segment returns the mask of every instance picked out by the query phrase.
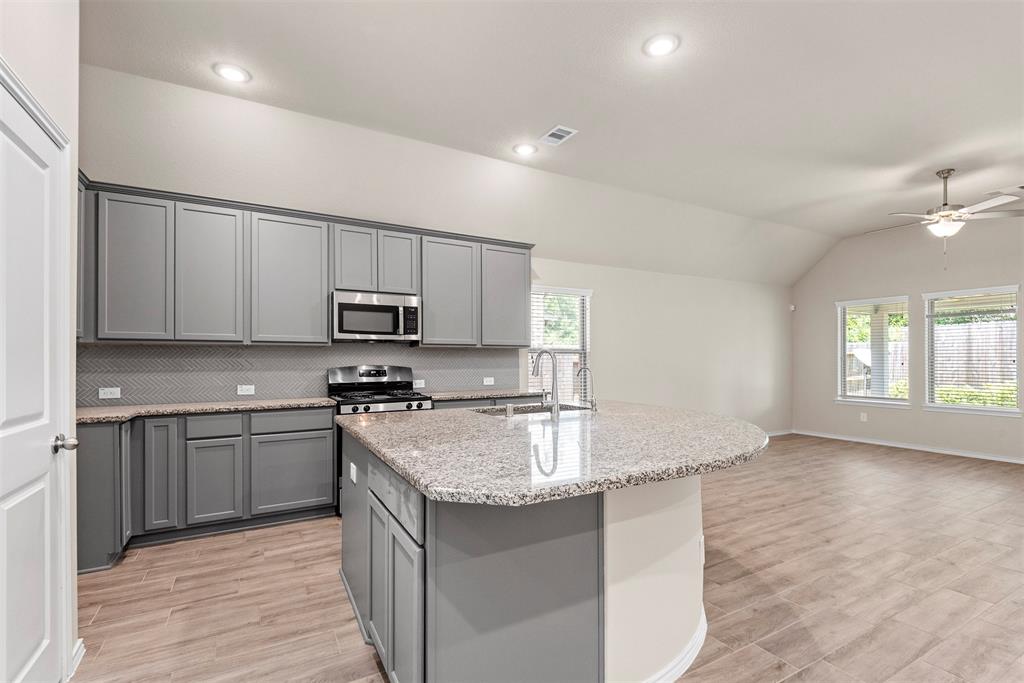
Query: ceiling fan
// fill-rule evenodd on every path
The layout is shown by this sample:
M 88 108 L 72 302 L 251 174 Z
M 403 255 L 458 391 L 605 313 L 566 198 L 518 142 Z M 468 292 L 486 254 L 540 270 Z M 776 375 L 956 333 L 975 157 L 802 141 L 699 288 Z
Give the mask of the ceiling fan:
M 910 213 L 891 213 L 892 216 L 905 216 L 923 219 L 919 222 L 926 226 L 930 232 L 936 236 L 946 238 L 955 235 L 964 226 L 966 221 L 989 218 L 1024 217 L 1024 210 L 996 211 L 985 211 L 985 210 L 1022 199 L 1022 197 L 1011 194 L 998 193 L 993 197 L 969 206 L 948 203 L 948 179 L 955 173 L 955 169 L 943 169 L 935 173 L 943 181 L 943 200 L 940 206 L 928 210 L 926 214 Z

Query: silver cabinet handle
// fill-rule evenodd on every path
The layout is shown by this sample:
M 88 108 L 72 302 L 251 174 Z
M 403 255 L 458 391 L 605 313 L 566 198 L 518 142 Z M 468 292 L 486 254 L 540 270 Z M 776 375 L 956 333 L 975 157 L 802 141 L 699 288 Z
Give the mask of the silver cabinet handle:
M 58 453 L 61 449 L 72 451 L 77 449 L 79 442 L 76 437 L 67 437 L 62 433 L 54 437 L 51 442 L 51 449 L 54 454 Z

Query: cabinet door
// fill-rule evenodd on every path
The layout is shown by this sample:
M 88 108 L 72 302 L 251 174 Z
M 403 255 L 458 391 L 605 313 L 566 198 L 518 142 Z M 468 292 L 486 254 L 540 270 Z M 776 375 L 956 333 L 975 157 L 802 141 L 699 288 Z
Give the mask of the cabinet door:
M 252 238 L 251 296 L 252 300 L 252 342 L 328 342 L 329 305 L 328 300 L 328 224 L 283 216 L 253 213 L 251 218 Z
M 237 210 L 192 204 L 177 203 L 175 209 L 175 247 L 174 256 L 175 288 L 175 338 L 179 340 L 243 341 L 243 212 Z
M 131 520 L 132 509 L 131 484 L 131 423 L 121 423 L 120 428 L 120 450 L 119 454 L 120 460 L 119 464 L 120 468 L 120 544 L 123 548 L 133 536 Z
M 206 522 L 241 518 L 243 514 L 243 460 L 242 437 L 187 441 L 186 457 L 187 524 L 191 525 Z
M 378 240 L 379 266 L 378 290 L 382 292 L 410 294 L 418 294 L 420 290 L 420 235 L 380 230 Z
M 77 199 L 77 228 L 76 251 L 77 262 L 76 271 L 77 278 L 76 293 L 76 337 L 81 339 L 84 335 L 83 323 L 85 316 L 85 293 L 85 223 L 86 215 L 85 202 L 86 192 L 83 185 L 79 183 Z
M 480 243 L 433 237 L 422 237 L 422 274 L 423 302 L 422 344 L 446 345 L 478 345 L 480 341 Z
M 482 284 L 482 344 L 486 346 L 519 346 L 528 347 L 530 343 L 530 250 L 488 245 L 481 246 Z
M 387 596 L 389 636 L 388 640 L 390 663 L 384 665 L 393 683 L 421 683 L 424 679 L 424 584 L 425 578 L 424 551 L 392 516 L 388 525 L 388 549 L 387 558 L 388 592 Z
M 388 568 L 388 555 L 390 515 L 374 494 L 370 493 L 368 497 L 369 579 L 369 601 L 367 631 L 386 670 L 390 670 L 389 645 Z
M 251 437 L 251 514 L 257 515 L 333 504 L 337 483 L 334 476 L 333 429 L 313 432 L 257 435 Z
M 377 229 L 340 224 L 335 224 L 333 228 L 334 232 L 334 288 L 341 289 L 363 291 L 378 291 L 378 233 Z
M 144 521 L 146 530 L 155 530 L 173 528 L 178 525 L 178 441 L 177 418 L 162 418 L 158 419 L 145 419 L 144 424 L 144 508 L 145 514 Z
M 78 425 L 77 432 L 79 446 L 76 452 L 77 466 L 76 486 L 77 532 L 77 561 L 79 571 L 106 568 L 110 562 L 110 556 L 120 550 L 118 523 L 118 428 L 116 424 L 95 424 L 91 425 Z
M 174 339 L 174 228 L 173 203 L 168 201 L 100 192 L 98 212 L 98 339 Z

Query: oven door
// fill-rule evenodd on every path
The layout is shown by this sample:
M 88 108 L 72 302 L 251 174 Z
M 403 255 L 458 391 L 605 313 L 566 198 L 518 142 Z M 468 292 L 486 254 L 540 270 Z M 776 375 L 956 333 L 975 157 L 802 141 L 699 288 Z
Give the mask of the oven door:
M 411 334 L 407 334 L 405 328 L 407 316 L 406 309 L 411 306 L 418 307 L 418 297 L 372 293 L 336 291 L 333 294 L 334 340 L 353 341 L 417 341 L 420 337 L 417 330 L 410 330 Z

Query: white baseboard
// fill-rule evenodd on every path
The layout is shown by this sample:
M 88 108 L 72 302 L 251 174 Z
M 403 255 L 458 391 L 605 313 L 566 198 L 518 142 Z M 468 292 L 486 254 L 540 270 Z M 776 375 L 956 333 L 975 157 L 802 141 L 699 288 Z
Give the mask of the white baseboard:
M 82 660 L 84 658 L 85 650 L 84 639 L 78 638 L 72 650 L 71 660 L 69 669 L 68 680 L 73 676 Z
M 777 431 L 767 432 L 767 434 L 770 438 L 780 436 L 792 434 L 795 433 L 791 430 L 783 430 L 781 431 Z
M 662 669 L 647 679 L 646 683 L 673 683 L 686 672 L 698 655 L 704 643 L 707 634 L 708 626 L 706 615 L 702 606 L 701 616 L 697 629 L 683 650 L 679 653 Z
M 939 454 L 1020 464 L 1024 464 L 1024 455 L 1017 457 L 956 449 L 949 449 L 920 444 L 898 442 L 880 439 L 819 432 L 798 429 L 794 429 L 791 433 L 822 438 L 847 441 L 934 453 Z

